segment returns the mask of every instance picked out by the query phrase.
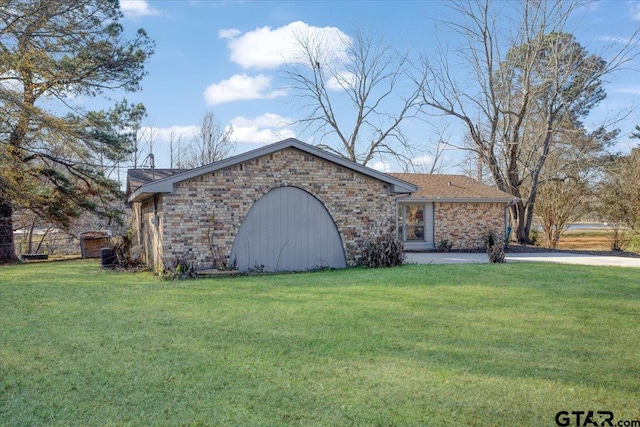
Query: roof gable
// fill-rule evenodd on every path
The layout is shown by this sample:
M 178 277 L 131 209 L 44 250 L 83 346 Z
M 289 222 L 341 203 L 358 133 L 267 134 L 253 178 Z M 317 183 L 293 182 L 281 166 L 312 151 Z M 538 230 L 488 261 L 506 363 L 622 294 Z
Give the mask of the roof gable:
M 414 192 L 418 189 L 414 184 L 356 163 L 293 138 L 289 138 L 248 152 L 200 167 L 180 172 L 143 184 L 129 192 L 129 182 L 128 186 L 128 202 L 140 201 L 156 193 L 171 193 L 175 184 L 236 165 L 245 162 L 288 148 L 293 148 L 370 177 L 388 184 L 391 193 L 402 194 L 408 194 Z

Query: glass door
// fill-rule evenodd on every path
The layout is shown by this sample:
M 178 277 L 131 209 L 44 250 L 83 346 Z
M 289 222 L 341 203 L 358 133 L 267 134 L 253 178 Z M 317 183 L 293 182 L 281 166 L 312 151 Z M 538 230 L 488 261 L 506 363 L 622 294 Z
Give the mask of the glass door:
M 424 241 L 424 205 L 420 204 L 407 204 L 405 207 L 405 237 L 407 241 Z

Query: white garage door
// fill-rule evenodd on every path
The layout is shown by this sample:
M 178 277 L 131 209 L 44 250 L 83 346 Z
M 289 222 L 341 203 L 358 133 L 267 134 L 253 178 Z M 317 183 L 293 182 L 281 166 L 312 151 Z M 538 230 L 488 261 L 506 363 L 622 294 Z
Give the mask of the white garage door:
M 231 254 L 231 261 L 236 260 L 237 268 L 243 272 L 254 269 L 268 271 L 299 271 L 325 267 L 336 268 L 346 268 L 345 255 L 340 236 L 336 226 L 329 213 L 320 201 L 308 193 L 296 187 L 280 187 L 269 192 L 257 201 L 248 213 L 241 226 L 234 242 Z

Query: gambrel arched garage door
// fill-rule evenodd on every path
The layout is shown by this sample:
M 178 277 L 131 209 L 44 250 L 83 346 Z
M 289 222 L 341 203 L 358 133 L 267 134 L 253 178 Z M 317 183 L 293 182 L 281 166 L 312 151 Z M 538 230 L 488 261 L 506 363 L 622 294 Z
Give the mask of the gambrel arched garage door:
M 231 260 L 235 260 L 238 270 L 262 269 L 266 271 L 299 271 L 325 267 L 336 268 L 346 268 L 346 259 L 339 232 L 331 216 L 322 203 L 312 195 L 296 187 L 287 186 L 274 189 L 255 202 L 241 225 L 232 247 Z

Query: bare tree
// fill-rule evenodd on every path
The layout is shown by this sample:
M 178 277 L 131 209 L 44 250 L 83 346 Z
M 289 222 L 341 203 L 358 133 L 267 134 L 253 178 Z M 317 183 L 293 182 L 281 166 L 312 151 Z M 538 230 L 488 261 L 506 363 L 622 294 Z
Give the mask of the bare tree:
M 451 131 L 449 123 L 430 122 L 428 126 L 433 127 L 432 137 L 429 145 L 431 148 L 424 149 L 417 157 L 413 157 L 408 164 L 406 164 L 404 170 L 408 173 L 424 173 L 429 174 L 440 173 L 445 166 L 445 155 L 447 151 L 451 149 L 449 142 L 451 138 Z
M 228 126 L 223 129 L 212 112 L 206 112 L 202 119 L 199 133 L 190 144 L 182 162 L 186 168 L 193 168 L 209 164 L 223 159 L 229 156 L 235 150 L 235 141 L 231 139 L 233 132 L 233 126 Z
M 606 168 L 604 177 L 598 184 L 597 193 L 598 205 L 596 210 L 603 219 L 609 223 L 613 236 L 613 250 L 623 250 L 622 242 L 627 239 L 627 234 L 637 234 L 640 230 L 640 145 L 627 155 L 618 157 Z M 640 133 L 633 136 L 640 138 Z M 640 128 L 635 128 L 640 132 Z
M 415 148 L 401 129 L 402 122 L 415 115 L 418 108 L 422 81 L 409 75 L 412 68 L 407 54 L 398 53 L 380 39 L 356 30 L 353 39 L 341 37 L 339 50 L 329 48 L 325 40 L 321 40 L 311 34 L 298 34 L 297 40 L 301 53 L 300 58 L 287 64 L 284 73 L 285 78 L 291 83 L 295 100 L 307 111 L 306 116 L 297 123 L 302 126 L 302 133 L 310 132 L 316 140 L 316 146 L 366 166 L 372 159 L 392 157 L 405 164 L 409 164 Z M 344 112 L 344 102 L 349 103 L 350 116 Z
M 139 137 L 140 137 L 139 142 L 141 143 L 142 147 L 140 154 L 147 155 L 141 159 L 141 163 L 145 163 L 146 161 L 154 158 L 154 150 L 155 144 L 158 138 L 158 130 L 150 120 L 141 130 Z
M 528 242 L 537 194 L 546 160 L 556 148 L 559 133 L 566 131 L 561 124 L 567 121 L 576 123 L 604 98 L 603 79 L 635 57 L 638 34 L 634 34 L 622 49 L 610 50 L 609 61 L 588 53 L 566 30 L 568 18 L 577 10 L 577 4 L 569 1 L 541 1 L 495 2 L 487 0 L 451 3 L 455 18 L 443 24 L 465 41 L 454 60 L 443 50 L 433 58 L 425 59 L 425 72 L 430 78 L 424 86 L 422 101 L 435 114 L 443 114 L 463 124 L 472 142 L 470 147 L 488 168 L 498 188 L 518 198 L 510 210 L 518 241 Z M 453 62 L 458 59 L 464 67 Z M 505 20 L 508 24 L 500 26 Z
M 142 126 L 142 120 L 147 117 L 146 109 L 143 104 L 131 105 L 131 113 L 129 119 L 131 126 L 130 132 L 133 136 L 133 148 L 129 160 L 135 170 L 144 160 L 145 156 L 145 152 L 142 139 L 143 137 L 141 130 Z
M 548 156 L 541 174 L 537 198 L 534 211 L 540 222 L 546 238 L 547 246 L 551 248 L 557 248 L 558 241 L 563 233 L 575 222 L 581 217 L 588 213 L 590 206 L 589 202 L 594 193 L 593 183 L 597 181 L 603 167 L 610 163 L 611 157 L 606 150 L 613 142 L 617 138 L 618 130 L 608 132 L 602 127 L 592 132 L 586 133 L 576 129 L 570 132 L 564 132 L 559 134 L 570 140 L 555 140 L 555 149 Z
M 173 129 L 171 129 L 169 135 L 170 166 L 171 169 L 176 168 L 183 168 L 184 166 L 182 163 L 182 156 L 184 149 L 182 145 L 182 135 L 178 135 L 178 133 Z
M 562 234 L 586 212 L 586 201 L 591 193 L 587 180 L 579 180 L 574 177 L 568 177 L 563 180 L 556 180 L 550 181 L 541 186 L 539 190 L 539 196 L 535 206 L 535 212 L 539 219 L 544 233 L 547 247 L 555 249 L 558 247 L 558 242 Z
M 475 149 L 475 145 L 468 134 L 464 138 L 462 146 L 454 147 L 463 151 L 463 158 L 459 165 L 462 174 L 485 184 L 491 185 L 495 182 L 487 165 L 483 161 Z M 446 143 L 451 147 L 451 142 Z

